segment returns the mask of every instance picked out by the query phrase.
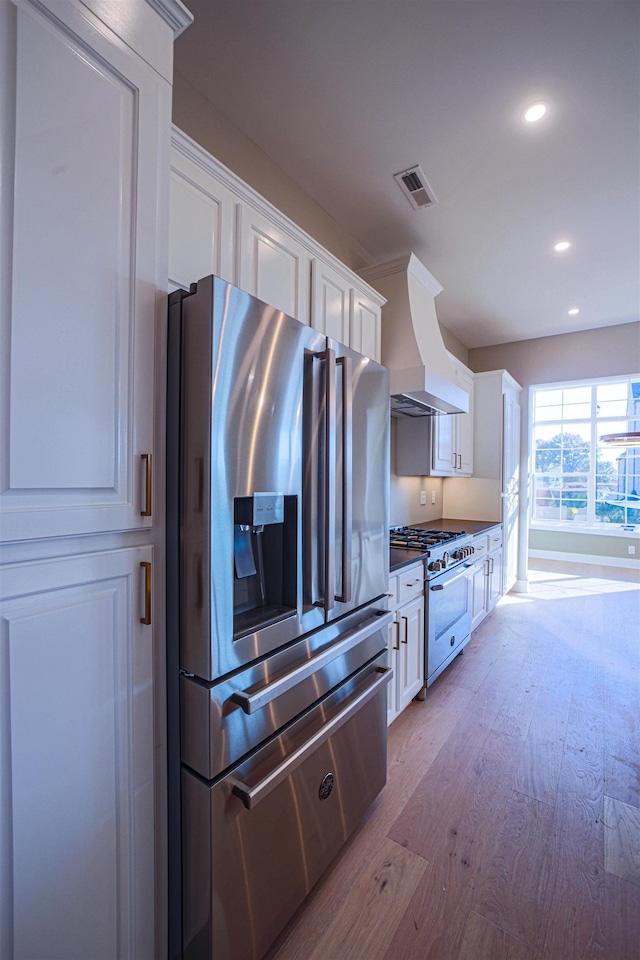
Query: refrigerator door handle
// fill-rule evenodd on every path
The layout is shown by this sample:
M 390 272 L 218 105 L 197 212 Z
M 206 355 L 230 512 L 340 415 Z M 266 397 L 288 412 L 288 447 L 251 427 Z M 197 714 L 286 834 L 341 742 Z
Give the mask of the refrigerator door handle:
M 393 671 L 388 667 L 378 667 L 376 671 L 377 677 L 339 713 L 325 724 L 303 744 L 254 786 L 250 786 L 235 776 L 228 776 L 228 783 L 232 786 L 232 791 L 240 800 L 249 811 L 268 795 L 315 751 L 321 745 L 339 730 L 345 723 L 383 688 L 392 679 Z
M 273 682 L 254 692 L 237 691 L 229 698 L 239 705 L 246 714 L 253 714 L 263 708 L 296 685 L 330 664 L 376 632 L 387 626 L 392 621 L 393 613 L 383 611 L 359 625 L 340 640 Z
M 341 488 L 342 506 L 341 539 L 341 574 L 342 592 L 335 598 L 341 602 L 351 601 L 352 585 L 352 490 L 353 486 L 352 441 L 353 418 L 352 411 L 352 371 L 351 358 L 345 356 L 338 359 L 336 363 L 342 367 L 342 388 L 341 392 L 342 426 L 341 438 L 342 466 L 342 483 Z
M 328 347 L 324 352 L 325 368 L 325 415 L 324 512 L 325 533 L 324 540 L 324 609 L 328 611 L 333 609 L 335 602 L 335 558 L 336 486 L 335 482 L 336 464 L 336 351 Z

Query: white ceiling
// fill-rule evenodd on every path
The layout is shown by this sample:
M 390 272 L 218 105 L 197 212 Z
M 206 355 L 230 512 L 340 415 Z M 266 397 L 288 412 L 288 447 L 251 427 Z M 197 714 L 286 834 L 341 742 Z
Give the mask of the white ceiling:
M 468 348 L 634 321 L 639 318 L 640 210 L 640 3 L 609 0 L 249 0 L 185 0 L 196 21 L 176 42 L 175 65 L 179 71 L 333 217 L 378 263 L 413 251 L 444 287 L 436 302 L 439 318 Z M 414 211 L 392 175 L 419 163 L 439 201 L 436 206 Z M 535 127 L 521 122 L 522 108 L 539 97 L 551 105 L 547 117 Z M 553 252 L 553 243 L 567 237 L 573 244 L 563 256 Z M 573 305 L 581 309 L 575 318 L 566 313 Z

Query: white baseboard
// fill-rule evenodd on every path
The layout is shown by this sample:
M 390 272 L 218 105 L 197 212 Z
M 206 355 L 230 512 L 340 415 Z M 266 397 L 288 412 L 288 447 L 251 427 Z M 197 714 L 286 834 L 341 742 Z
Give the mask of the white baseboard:
M 559 552 L 546 550 L 530 549 L 528 553 L 529 558 L 556 560 L 622 568 L 636 569 L 640 569 L 640 559 L 631 557 L 625 558 L 620 558 L 597 555 L 593 555 L 577 553 Z

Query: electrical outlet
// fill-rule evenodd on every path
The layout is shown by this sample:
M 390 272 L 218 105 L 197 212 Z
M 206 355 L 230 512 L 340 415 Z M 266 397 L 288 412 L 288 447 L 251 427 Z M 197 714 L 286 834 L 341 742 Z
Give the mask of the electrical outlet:
M 420 504 L 424 506 L 427 502 L 427 496 L 426 491 L 422 490 L 421 492 L 420 490 Z
M 635 546 L 631 545 L 628 546 L 628 551 L 629 555 L 635 555 L 636 551 L 636 550 Z
M 431 493 L 431 504 L 435 504 L 436 502 L 436 494 L 435 490 L 432 490 Z

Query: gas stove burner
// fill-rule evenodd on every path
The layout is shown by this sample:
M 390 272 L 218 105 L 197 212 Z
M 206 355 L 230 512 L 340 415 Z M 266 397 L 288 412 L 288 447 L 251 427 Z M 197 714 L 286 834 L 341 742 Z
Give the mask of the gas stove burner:
M 390 546 L 423 551 L 454 541 L 467 535 L 464 531 L 441 531 L 405 526 L 392 528 L 390 532 Z

